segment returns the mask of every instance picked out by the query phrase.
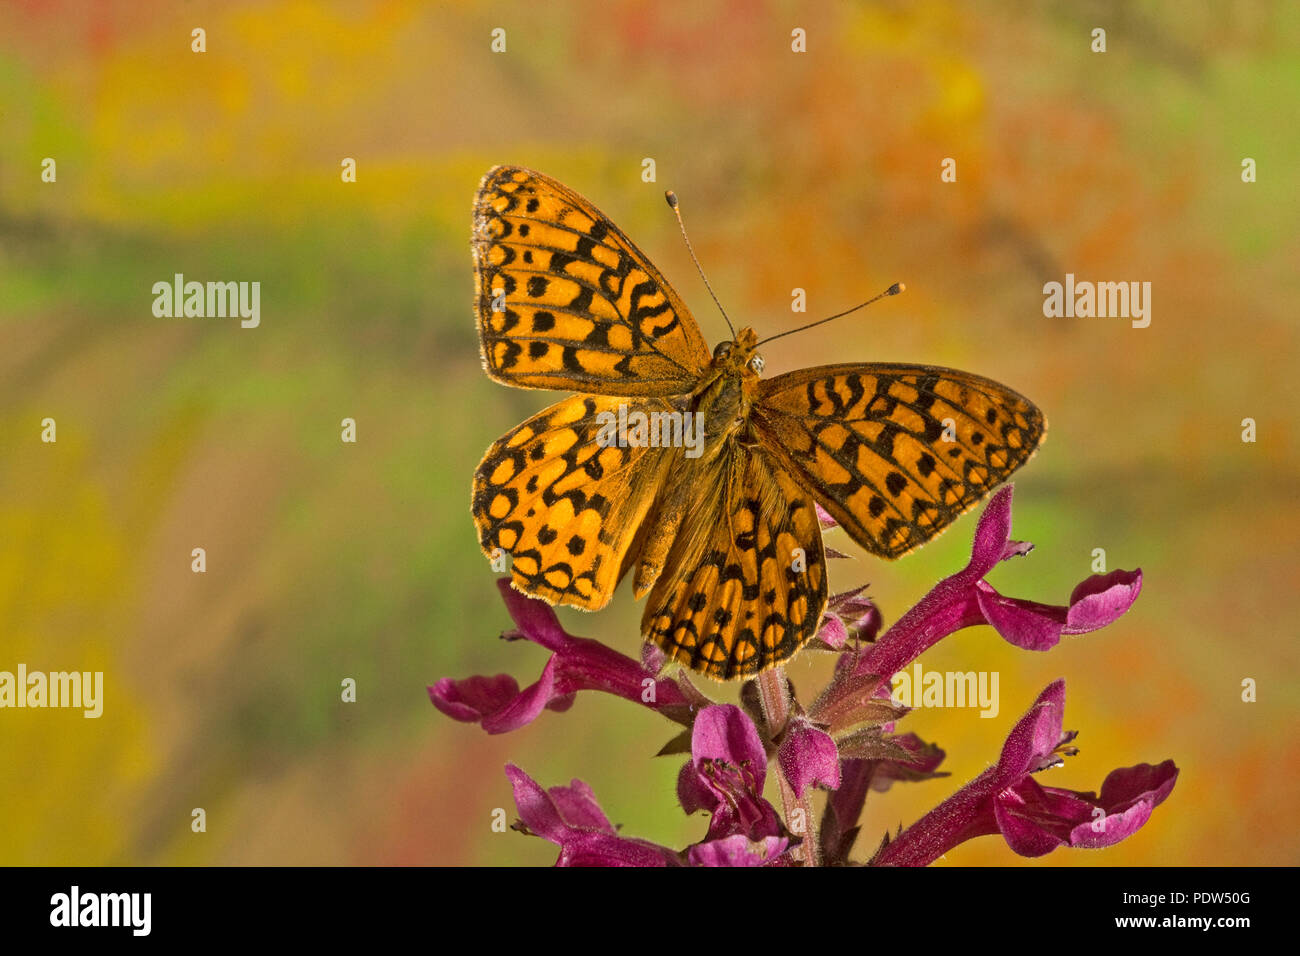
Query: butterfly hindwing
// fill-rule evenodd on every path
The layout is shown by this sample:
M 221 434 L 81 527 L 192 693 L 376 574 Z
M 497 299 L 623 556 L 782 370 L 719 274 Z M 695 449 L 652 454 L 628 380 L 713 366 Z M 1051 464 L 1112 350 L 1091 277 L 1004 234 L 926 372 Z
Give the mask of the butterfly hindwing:
M 815 634 L 827 601 L 825 557 L 813 499 L 787 471 L 761 449 L 737 444 L 680 481 L 679 487 L 693 489 L 693 503 L 680 526 L 664 572 L 653 588 L 642 619 L 642 632 L 674 660 L 717 680 L 748 678 L 791 657 Z
M 646 398 L 633 400 L 577 395 L 554 404 L 513 429 L 491 446 L 473 477 L 472 511 L 483 552 L 491 559 L 507 554 L 515 587 L 548 601 L 594 610 L 606 605 L 621 575 L 624 556 L 655 497 L 672 458 L 669 449 L 653 447 L 622 447 L 608 440 L 608 415 L 617 416 L 620 403 L 629 406 L 629 414 L 671 411 L 667 400 Z
M 711 356 L 691 314 L 670 285 L 628 237 L 591 203 L 553 179 L 520 167 L 498 166 L 486 173 L 475 199 L 472 243 L 476 278 L 475 304 L 484 367 L 492 378 L 510 385 L 628 396 L 683 394 L 693 389 Z
M 1047 423 L 1038 408 L 1019 394 L 987 378 L 944 368 L 917 365 L 853 364 L 804 369 L 763 381 L 753 415 L 755 428 L 830 513 L 860 545 L 878 556 L 895 559 L 932 539 L 1029 459 L 1043 438 Z

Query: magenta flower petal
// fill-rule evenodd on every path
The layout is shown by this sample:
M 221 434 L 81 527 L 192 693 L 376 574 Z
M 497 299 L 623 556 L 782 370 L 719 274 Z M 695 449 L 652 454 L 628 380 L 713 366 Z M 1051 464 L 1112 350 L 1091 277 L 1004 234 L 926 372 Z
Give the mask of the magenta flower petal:
M 766 775 L 766 755 L 756 728 L 745 712 L 735 705 L 716 705 L 705 708 L 696 716 L 692 738 L 692 757 L 698 770 L 704 760 L 722 761 L 738 767 L 745 767 L 754 780 L 756 789 L 761 791 Z
M 511 783 L 517 808 L 523 821 L 534 834 L 558 843 L 565 838 L 568 826 L 549 794 L 522 770 L 513 765 L 506 765 L 505 772 Z
M 1067 609 L 1020 599 L 1007 598 L 999 594 L 983 580 L 975 584 L 978 605 L 987 623 L 993 626 L 1004 639 L 1015 646 L 1028 650 L 1046 651 L 1058 643 L 1067 617 Z
M 718 799 L 715 791 L 704 783 L 693 761 L 687 761 L 679 771 L 676 790 L 679 802 L 687 815 L 703 811 L 711 812 L 718 806 Z
M 601 811 L 588 787 L 576 780 L 567 788 L 559 787 L 546 791 L 519 768 L 507 764 L 506 773 L 511 782 L 520 817 L 531 832 L 561 846 L 557 866 L 658 866 L 680 865 L 680 856 L 673 851 L 646 841 L 620 837 Z
M 957 576 L 970 583 L 985 576 L 1001 561 L 1010 556 L 1009 549 L 1012 511 L 1011 507 L 1013 486 L 1007 485 L 994 493 L 982 512 L 978 521 L 969 565 Z M 1016 547 L 1023 548 L 1024 542 L 1015 542 Z
M 795 716 L 788 724 L 778 751 L 778 759 L 783 773 L 798 798 L 802 798 L 808 787 L 816 785 L 835 791 L 840 785 L 841 775 L 837 746 L 831 736 L 802 717 Z
M 700 711 L 695 720 L 692 735 L 692 758 L 679 776 L 678 796 L 688 813 L 702 808 L 712 812 L 708 841 L 739 834 L 753 840 L 785 834 L 777 812 L 762 796 L 766 773 L 767 757 L 757 731 L 749 717 L 736 705 L 712 705 Z
M 689 848 L 686 853 L 688 865 L 708 867 L 751 867 L 767 865 L 784 853 L 789 844 L 788 837 L 770 836 L 754 842 L 739 834 L 698 844 Z
M 1142 571 L 1138 569 L 1134 571 L 1117 570 L 1105 575 L 1096 575 L 1080 583 L 1071 595 L 1069 609 L 1063 634 L 1083 634 L 1108 625 L 1128 611 L 1140 593 L 1142 585 Z
M 1079 795 L 1093 806 L 1105 812 L 1101 819 L 1095 811 L 1090 811 L 1092 818 L 1086 823 L 1080 822 L 1070 831 L 1070 845 L 1091 848 L 1111 845 L 1129 836 L 1144 824 L 1153 810 L 1169 796 L 1175 784 L 1179 770 L 1171 759 L 1158 765 L 1142 764 L 1112 771 L 1103 783 L 1099 798 L 1090 793 Z
M 545 666 L 539 679 L 497 711 L 484 717 L 481 723 L 483 730 L 490 734 L 506 733 L 526 725 L 536 718 L 549 705 L 554 703 L 564 710 L 572 703 L 571 696 L 560 694 L 555 688 L 556 658 L 552 657 Z
M 1179 771 L 1171 760 L 1158 765 L 1143 764 L 1113 771 L 1102 785 L 1102 796 L 1043 786 L 1030 778 L 996 796 L 994 803 L 995 817 L 998 827 L 1012 849 L 1022 856 L 1040 856 L 1060 846 L 1099 848 L 1112 845 L 1132 835 L 1146 823 L 1153 811 L 1172 791 Z
M 1154 805 L 1162 803 L 1172 790 L 1179 771 L 1172 760 L 1167 760 L 1158 765 L 1144 764 L 1114 770 L 1104 781 L 1097 801 L 1098 805 L 1115 811 L 1122 810 L 1131 804 L 1144 799 L 1151 799 Z
M 1118 570 L 1107 575 L 1096 575 L 1082 582 L 1074 589 L 1068 607 L 1047 605 L 1032 601 L 1004 597 L 982 580 L 975 583 L 977 601 L 984 617 L 1010 644 L 1030 650 L 1046 650 L 1058 643 L 1061 636 L 1087 633 L 1108 625 L 1124 614 L 1133 604 L 1141 590 L 1142 575 L 1140 569 L 1133 572 Z
M 501 709 L 520 693 L 516 679 L 508 675 L 497 675 L 493 677 L 475 676 L 460 681 L 444 677 L 428 688 L 430 699 L 437 709 L 456 720 L 464 722 L 479 722 L 486 715 Z
M 509 578 L 497 578 L 497 586 L 509 613 L 517 627 L 517 634 L 554 651 L 559 651 L 568 647 L 575 639 L 565 632 L 552 607 L 544 601 L 530 597 L 512 587 Z
M 528 597 L 510 587 L 508 578 L 496 582 L 517 629 L 502 635 L 511 640 L 527 639 L 553 651 L 538 680 L 521 692 L 514 679 L 506 675 L 455 680 L 443 678 L 428 688 L 430 699 L 439 710 L 460 721 L 479 722 L 486 733 L 497 734 L 515 730 L 531 722 L 544 710 L 562 711 L 570 707 L 578 690 L 601 690 L 650 707 L 689 725 L 692 706 L 703 700 L 694 689 L 656 676 L 661 663 L 651 655 L 646 660 L 656 666 L 648 667 L 596 641 L 570 635 L 564 631 L 553 609 L 546 602 Z
M 1018 784 L 1000 793 L 993 800 L 994 817 L 997 827 L 1010 848 L 1020 856 L 1035 857 L 1044 855 L 1068 842 L 1068 823 L 1065 838 L 1051 832 L 1060 829 L 1060 821 L 1087 818 L 1091 806 L 1066 791 L 1054 791 L 1042 787 L 1029 776 Z
M 545 666 L 539 680 L 521 692 L 513 678 L 501 675 L 491 679 L 472 677 L 460 682 L 444 678 L 427 689 L 431 700 L 438 709 L 459 720 L 479 723 L 484 731 L 490 734 L 499 734 L 517 729 L 531 722 L 545 709 L 562 712 L 572 705 L 574 695 L 556 692 L 556 660 L 554 656 Z M 489 690 L 474 681 L 492 681 Z M 477 706 L 471 707 L 465 699 L 469 687 L 469 697 Z M 509 695 L 504 692 L 512 685 L 516 691 Z
M 617 832 L 602 811 L 591 788 L 581 780 L 575 778 L 568 787 L 558 786 L 547 789 L 552 801 L 566 823 L 570 825 L 589 828 L 613 834 Z
M 1063 680 L 1056 680 L 1040 693 L 1034 704 L 1013 728 L 1005 743 L 999 760 L 986 786 L 989 791 L 1014 784 L 1027 774 L 1060 762 L 1053 754 L 1057 747 L 1070 736 L 1062 732 L 1065 684 Z
M 1075 824 L 1063 844 L 1071 847 L 1093 849 L 1102 848 L 1115 844 L 1132 835 L 1148 821 L 1154 809 L 1155 803 L 1142 801 L 1118 813 L 1107 813 L 1097 821 Z

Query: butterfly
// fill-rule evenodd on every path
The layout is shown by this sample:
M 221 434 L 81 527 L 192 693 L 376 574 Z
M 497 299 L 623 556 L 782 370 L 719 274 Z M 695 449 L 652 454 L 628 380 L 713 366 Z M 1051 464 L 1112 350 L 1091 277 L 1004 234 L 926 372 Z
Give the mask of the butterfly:
M 895 559 L 932 539 L 1029 459 L 1045 434 L 1046 422 L 1036 405 L 1005 386 L 977 375 L 926 365 L 851 363 L 808 368 L 765 379 L 757 334 L 745 327 L 711 351 L 686 305 L 644 253 L 592 203 L 552 178 L 518 166 L 496 166 L 484 176 L 474 200 L 472 240 L 476 312 L 483 367 L 492 379 L 511 386 L 574 392 L 510 430 L 489 448 L 474 475 L 471 508 L 482 551 L 493 560 L 508 554 L 513 587 L 550 603 L 600 610 L 630 570 L 636 598 L 649 594 L 641 625 L 643 634 L 672 660 L 719 681 L 748 678 L 789 659 L 816 634 L 829 597 L 817 502 L 869 553 Z

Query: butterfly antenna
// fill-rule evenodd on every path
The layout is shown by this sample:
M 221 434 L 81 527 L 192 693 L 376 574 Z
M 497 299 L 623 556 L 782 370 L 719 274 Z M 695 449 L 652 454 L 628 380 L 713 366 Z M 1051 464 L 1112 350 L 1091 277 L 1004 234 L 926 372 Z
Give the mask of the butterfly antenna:
M 705 285 L 727 324 L 734 340 L 736 333 L 734 327 L 713 290 L 695 254 L 687 233 L 681 216 L 677 197 L 672 190 L 666 190 L 665 195 L 666 201 L 675 214 L 684 240 L 689 253 Z
M 885 297 L 896 295 L 904 291 L 906 287 L 900 282 L 892 285 L 883 292 L 862 303 L 849 309 L 818 321 L 768 337 L 757 343 L 758 345 L 826 323 L 849 314 L 865 307 Z

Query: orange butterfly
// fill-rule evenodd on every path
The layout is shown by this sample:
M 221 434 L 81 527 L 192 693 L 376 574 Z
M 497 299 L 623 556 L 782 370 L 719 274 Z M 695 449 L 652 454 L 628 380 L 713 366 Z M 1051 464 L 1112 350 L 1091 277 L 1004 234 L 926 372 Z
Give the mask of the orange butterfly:
M 651 594 L 642 621 L 642 632 L 672 659 L 717 680 L 746 678 L 784 662 L 815 635 L 828 598 L 825 559 L 815 499 L 867 550 L 894 559 L 932 539 L 1028 459 L 1045 435 L 1045 418 L 1029 400 L 996 382 L 969 373 L 921 365 L 855 363 L 804 369 L 764 381 L 756 334 L 747 327 L 710 353 L 689 310 L 657 269 L 626 235 L 587 200 L 547 176 L 519 167 L 497 166 L 484 177 L 475 199 L 473 233 L 477 319 L 484 370 L 503 384 L 577 392 L 518 425 L 490 447 L 473 477 L 472 511 L 483 551 L 491 558 L 509 554 L 514 587 L 546 601 L 592 610 L 605 606 L 622 577 L 633 567 L 635 595 Z

